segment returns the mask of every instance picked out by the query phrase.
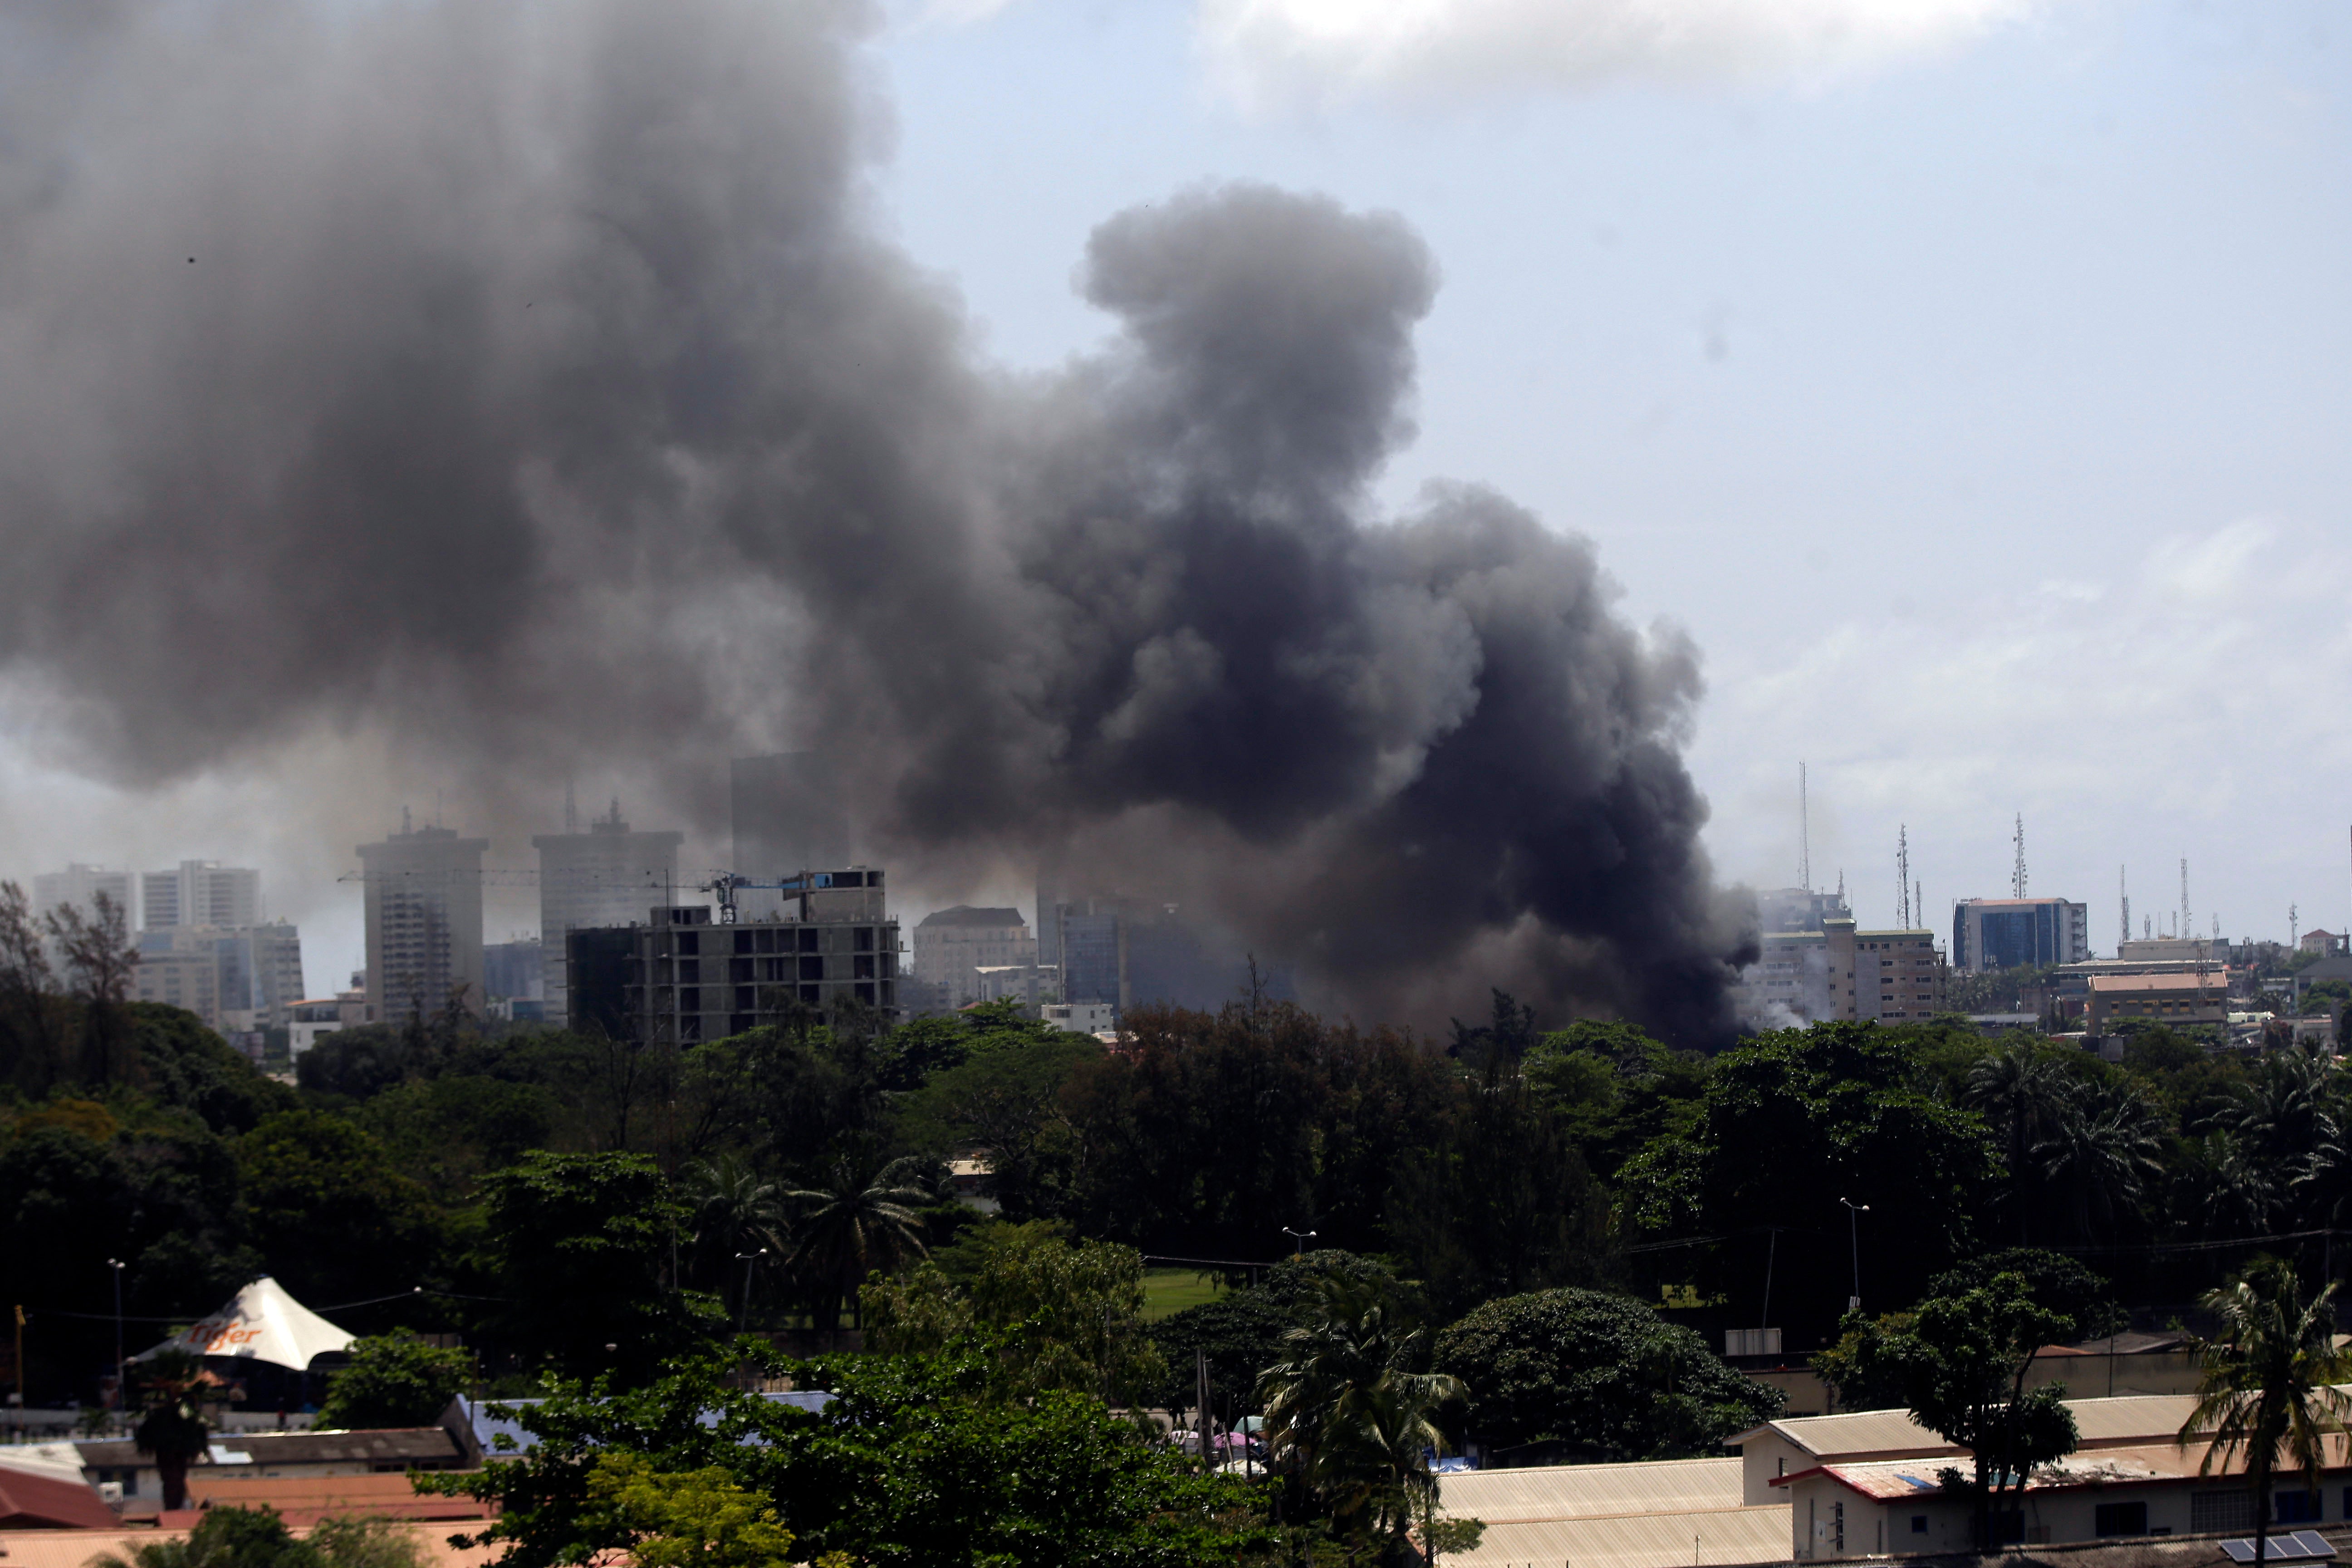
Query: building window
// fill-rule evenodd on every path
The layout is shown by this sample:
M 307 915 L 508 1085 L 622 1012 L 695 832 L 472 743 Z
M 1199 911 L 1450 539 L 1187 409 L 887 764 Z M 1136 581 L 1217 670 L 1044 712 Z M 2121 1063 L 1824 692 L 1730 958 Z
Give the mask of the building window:
M 2251 1502 L 2248 1493 L 2241 1488 L 2207 1489 L 2191 1495 L 2191 1533 L 2231 1532 L 2251 1530 L 2252 1522 Z
M 2318 1522 L 2325 1517 L 2322 1493 L 2299 1489 L 2274 1492 L 2274 1521 L 2281 1524 L 2298 1524 Z
M 2098 1504 L 2095 1506 L 2095 1534 L 2103 1537 L 2144 1535 L 2147 1533 L 2147 1509 L 2145 1500 Z
M 871 984 L 857 984 L 854 989 L 859 1002 L 871 1005 L 877 1001 L 876 987 Z
M 755 952 L 761 953 L 768 953 L 775 951 L 775 943 L 776 933 L 772 930 L 763 928 L 755 932 Z
M 860 979 L 871 979 L 875 977 L 876 970 L 876 961 L 874 955 L 869 952 L 860 952 L 854 957 L 854 977 Z
M 824 960 L 821 957 L 803 957 L 799 960 L 799 974 L 802 981 L 820 981 L 824 978 Z
M 691 931 L 681 931 L 676 935 L 677 946 L 676 951 L 681 954 L 698 954 L 698 933 Z
M 754 961 L 750 958 L 737 958 L 730 961 L 730 980 L 735 983 L 750 983 L 753 978 Z
M 808 953 L 819 951 L 819 933 L 814 928 L 802 928 L 797 933 L 797 948 L 800 952 Z
M 1928 1516 L 1914 1514 L 1910 1518 L 1910 1533 L 1916 1535 L 1923 1535 L 1928 1532 Z
M 698 1013 L 701 1008 L 700 992 L 698 987 L 681 987 L 678 992 L 679 1012 L 688 1014 Z
M 698 960 L 681 958 L 677 963 L 677 980 L 682 984 L 698 984 L 700 979 Z
M 799 998 L 802 1003 L 809 1005 L 816 1005 L 820 999 L 820 987 L 814 984 L 802 984 L 799 988 Z
M 856 952 L 871 952 L 875 944 L 875 928 L 858 927 L 854 929 L 854 947 Z
M 739 930 L 734 934 L 733 951 L 737 953 L 752 953 L 755 949 L 755 933 L 749 930 Z
M 735 986 L 734 1006 L 737 1010 L 747 1013 L 753 1010 L 756 1006 L 754 987 L 748 984 Z M 738 1029 L 733 1032 L 741 1032 Z

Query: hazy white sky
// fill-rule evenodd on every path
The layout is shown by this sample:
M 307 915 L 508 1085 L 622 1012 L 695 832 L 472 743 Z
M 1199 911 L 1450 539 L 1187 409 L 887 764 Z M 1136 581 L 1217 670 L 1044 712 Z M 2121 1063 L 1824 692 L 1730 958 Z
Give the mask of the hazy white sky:
M 2007 891 L 2011 817 L 2024 813 L 2033 891 L 2090 900 L 2097 945 L 2113 947 L 2117 867 L 2129 865 L 2136 912 L 2176 909 L 2184 855 L 2198 927 L 2284 937 L 2291 901 L 2306 927 L 2352 924 L 2352 638 L 2345 610 L 2352 582 L 2352 14 L 2339 5 L 2007 4 L 2000 0 L 1412 0 L 1381 8 L 1328 0 L 908 0 L 877 46 L 898 139 L 874 195 L 888 226 L 965 300 L 1003 363 L 1043 367 L 1097 340 L 1105 327 L 1069 287 L 1087 231 L 1112 211 L 1204 180 L 1263 179 L 1403 214 L 1439 256 L 1445 287 L 1423 333 L 1420 438 L 1388 476 L 1393 501 L 1436 476 L 1486 481 L 1597 542 L 1633 614 L 1687 626 L 1706 651 L 1710 690 L 1690 747 L 1724 876 L 1778 884 L 1794 879 L 1797 762 L 1811 763 L 1815 882 L 1845 874 L 1866 922 L 1891 919 L 1897 824 L 1941 928 L 1954 897 Z M 188 854 L 263 863 L 275 908 L 304 923 L 312 990 L 340 983 L 360 944 L 348 844 L 311 844 L 234 766 L 146 801 L 120 796 L 0 743 L 0 870 L 25 878 L 73 858 L 156 866 Z M 493 932 L 531 923 L 527 894 L 493 903 Z

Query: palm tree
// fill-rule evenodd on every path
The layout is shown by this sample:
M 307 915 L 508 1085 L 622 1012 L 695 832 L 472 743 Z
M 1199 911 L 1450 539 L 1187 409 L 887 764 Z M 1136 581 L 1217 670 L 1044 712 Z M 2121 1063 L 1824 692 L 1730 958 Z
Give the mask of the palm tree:
M 1389 1555 L 1403 1552 L 1411 1521 L 1432 1513 L 1435 1487 L 1425 1455 L 1446 1445 L 1435 1418 L 1440 1408 L 1466 1392 L 1458 1378 L 1407 1371 L 1421 1343 L 1418 1331 L 1400 1332 L 1390 1304 L 1370 1285 L 1336 1278 L 1321 1280 L 1323 1301 L 1317 1320 L 1286 1331 L 1283 1342 L 1290 1358 L 1261 1373 L 1257 1387 L 1275 1463 L 1289 1468 L 1322 1500 L 1344 1531 L 1369 1530 Z
M 2028 1041 L 2019 1041 L 1980 1058 L 1970 1070 L 1962 1091 L 1962 1104 L 1984 1116 L 2000 1140 L 2005 1153 L 2011 1183 L 2011 1201 L 2017 1212 L 2019 1243 L 2028 1240 L 2026 1187 L 2032 1172 L 2031 1157 L 2036 1146 L 2060 1132 L 2071 1094 L 2068 1079 Z
M 2137 1214 L 2150 1178 L 2162 1175 L 2163 1122 L 2158 1113 L 2135 1089 L 2120 1084 L 2110 1087 L 2083 1085 L 2071 1094 L 2056 1131 L 2033 1147 L 2044 1176 L 2065 1193 L 2073 1230 L 2079 1239 L 2091 1240 L 2095 1226 L 2113 1226 Z
M 691 1206 L 692 1247 L 699 1279 L 716 1276 L 723 1292 L 731 1280 L 732 1265 L 739 1256 L 765 1249 L 780 1261 L 784 1255 L 787 1221 L 781 1186 L 761 1177 L 750 1164 L 734 1154 L 723 1154 L 714 1162 L 697 1162 L 686 1167 L 686 1184 Z
M 149 1361 L 143 1381 L 145 1409 L 132 1435 L 138 1451 L 154 1456 L 167 1510 L 184 1507 L 186 1472 L 194 1457 L 205 1452 L 210 1430 L 201 1413 L 203 1391 L 212 1381 L 198 1357 L 179 1350 L 160 1351 Z
M 2306 1300 L 2291 1264 L 2265 1258 L 2252 1266 L 2235 1284 L 2208 1293 L 2202 1304 L 2220 1320 L 2220 1331 L 2199 1347 L 2204 1363 L 2197 1405 L 2176 1438 L 2183 1448 L 2196 1436 L 2211 1436 L 2199 1473 L 2208 1476 L 2242 1453 L 2253 1500 L 2256 1568 L 2263 1562 L 2267 1542 L 2272 1474 L 2282 1449 L 2315 1491 L 2329 1432 L 2344 1432 L 2352 1400 L 2338 1385 L 2352 1379 L 2352 1355 L 2335 1345 L 2334 1282 Z
M 854 1299 L 858 1286 L 873 1269 L 893 1268 L 905 1258 L 924 1256 L 923 1222 L 913 1207 L 929 1197 L 917 1184 L 922 1163 L 911 1157 L 898 1159 L 876 1171 L 863 1170 L 845 1156 L 835 1163 L 823 1184 L 783 1192 L 780 1200 L 796 1212 L 788 1265 L 808 1286 L 817 1316 L 829 1335 L 837 1331 L 843 1300 Z

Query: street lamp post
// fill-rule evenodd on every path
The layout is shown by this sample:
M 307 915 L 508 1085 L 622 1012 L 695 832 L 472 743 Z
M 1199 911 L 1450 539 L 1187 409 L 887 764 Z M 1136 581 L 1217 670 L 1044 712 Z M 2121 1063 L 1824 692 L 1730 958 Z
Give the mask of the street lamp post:
M 1314 1238 L 1319 1234 L 1315 1230 L 1309 1229 L 1303 1232 L 1286 1226 L 1282 1227 L 1285 1234 L 1294 1238 L 1294 1261 L 1303 1255 L 1303 1245 L 1306 1240 Z
M 123 1262 L 110 1258 L 107 1262 L 112 1271 L 113 1286 L 117 1373 L 116 1406 L 118 1413 L 127 1412 L 129 1404 L 127 1383 L 127 1364 L 124 1356 L 121 1287 Z
M 1853 1258 L 1853 1292 L 1849 1300 L 1849 1311 L 1858 1311 L 1861 1304 L 1859 1286 L 1858 1214 L 1869 1211 L 1869 1205 L 1856 1205 L 1841 1196 L 1839 1202 L 1849 1210 Z
M 739 1307 L 739 1335 L 747 1331 L 749 1293 L 757 1259 L 767 1255 L 768 1248 L 761 1247 L 751 1252 L 735 1254 L 736 1258 L 746 1263 L 745 1280 Z

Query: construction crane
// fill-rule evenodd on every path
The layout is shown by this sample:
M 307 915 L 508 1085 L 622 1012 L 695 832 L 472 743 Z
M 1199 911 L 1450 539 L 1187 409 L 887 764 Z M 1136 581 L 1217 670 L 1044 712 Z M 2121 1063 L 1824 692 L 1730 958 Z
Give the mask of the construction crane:
M 780 880 L 755 880 L 730 871 L 713 871 L 709 881 L 696 885 L 698 890 L 711 893 L 719 905 L 718 923 L 729 926 L 739 922 L 735 894 L 741 890 L 770 890 L 803 900 L 799 919 L 807 919 L 806 898 L 810 893 L 838 889 L 879 887 L 882 873 L 862 868 L 840 872 L 803 872 Z

